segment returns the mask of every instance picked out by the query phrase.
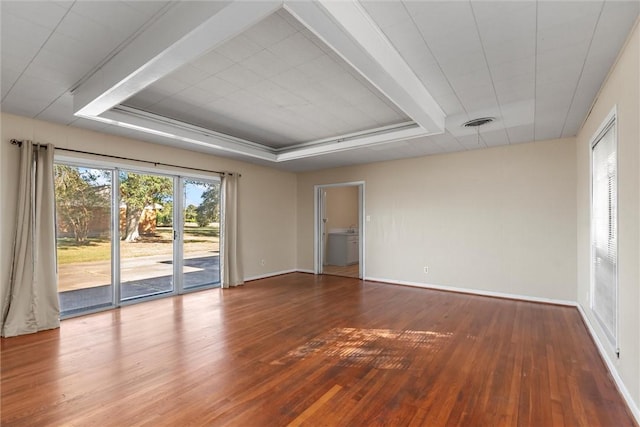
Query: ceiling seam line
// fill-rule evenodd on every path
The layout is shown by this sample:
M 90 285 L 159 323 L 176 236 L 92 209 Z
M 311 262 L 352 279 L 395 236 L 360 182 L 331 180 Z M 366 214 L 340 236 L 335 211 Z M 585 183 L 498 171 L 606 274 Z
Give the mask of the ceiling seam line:
M 309 38 L 305 31 L 299 31 L 297 32 L 299 33 L 322 51 L 324 55 L 333 60 L 332 54 L 340 58 L 340 54 L 336 52 L 327 44 L 323 42 L 317 37 Z M 346 61 L 343 60 L 339 61 L 335 61 L 342 70 L 357 80 L 366 82 L 365 86 L 371 85 L 355 68 L 350 66 Z M 387 105 L 391 102 L 393 109 L 397 109 L 403 111 L 399 108 L 378 90 L 372 92 L 370 87 L 366 87 L 367 91 L 376 97 L 381 101 Z M 307 31 L 311 31 L 308 28 Z M 288 13 L 285 8 L 284 10 Z
M 444 72 L 441 65 L 433 53 L 426 40 L 424 35 L 417 24 L 412 13 L 408 9 L 404 1 L 404 0 L 401 3 L 407 14 L 410 18 L 413 24 L 418 31 L 423 42 L 423 43 L 430 54 L 433 57 L 438 68 L 444 77 L 451 90 L 462 108 L 464 112 L 467 119 L 469 119 L 469 114 L 452 85 L 450 81 Z M 449 133 L 458 144 L 461 147 L 466 151 L 468 150 L 466 146 L 462 144 L 458 138 L 450 132 Z M 446 122 L 445 123 L 444 133 L 447 133 Z M 404 58 L 404 56 L 398 51 L 399 54 Z M 418 79 L 421 81 L 423 79 Z
M 487 58 L 483 40 L 479 30 L 478 23 L 473 6 L 471 0 L 469 0 L 469 4 L 474 21 L 477 35 L 481 45 L 483 56 L 489 75 L 491 81 L 491 85 L 493 90 L 494 98 L 499 111 L 502 122 L 501 126 L 507 138 L 509 145 L 511 144 L 510 138 L 504 126 L 504 120 L 502 108 L 501 104 L 498 98 L 496 89 L 492 73 Z M 488 146 L 482 137 L 485 147 L 489 148 Z
M 153 22 L 157 21 L 158 17 L 165 13 L 170 6 L 168 5 L 157 12 L 141 27 L 132 35 L 126 39 L 109 53 L 109 54 L 92 69 L 82 77 L 68 89 L 66 90 L 58 96 L 50 103 L 35 115 L 34 118 L 38 118 L 42 114 L 50 107 L 54 104 L 67 93 L 71 93 L 80 86 L 107 63 L 112 58 L 142 32 Z M 64 125 L 69 125 L 76 120 L 71 120 Z M 73 5 L 69 8 L 68 13 L 69 13 L 73 7 Z M 62 20 L 66 17 L 66 13 Z
M 411 116 L 390 96 L 377 83 L 372 80 L 364 73 L 349 59 L 337 50 L 322 36 L 314 29 L 303 24 L 308 32 L 316 36 L 321 45 L 318 45 L 315 40 L 309 39 L 324 52 L 331 52 L 326 54 L 329 58 L 335 60 L 334 56 L 342 61 L 336 61 L 340 67 L 357 81 L 363 84 L 369 93 L 373 95 L 396 114 L 399 118 L 413 120 Z M 424 87 L 422 82 L 408 64 L 405 59 L 398 51 L 375 21 L 373 20 L 364 7 L 355 0 L 354 4 L 358 4 L 363 17 L 371 24 L 383 39 L 387 41 L 388 45 L 397 52 L 398 56 L 403 60 L 408 70 L 413 74 L 416 79 Z M 379 125 L 382 125 L 375 116 L 363 110 L 356 107 L 361 113 L 366 115 Z M 286 7 L 286 1 L 284 10 L 296 19 L 294 12 Z M 357 40 L 353 39 L 354 42 L 366 51 L 367 49 Z M 384 72 L 387 72 L 384 67 L 381 67 Z M 370 53 L 366 54 L 373 58 Z M 349 34 L 348 38 L 353 38 Z M 306 34 L 303 35 L 308 38 Z
M 408 69 L 415 78 L 421 83 L 424 88 L 428 91 L 424 84 L 415 71 L 409 64 L 405 57 L 391 40 L 380 26 L 376 21 L 370 14 L 362 4 L 361 7 L 361 12 L 365 15 L 367 20 L 374 26 L 376 27 L 380 36 L 384 38 L 390 47 L 392 47 L 405 63 Z M 385 96 L 385 94 L 378 90 L 377 93 L 372 93 L 391 108 L 398 111 L 407 118 L 414 120 L 406 112 L 399 107 L 390 99 Z M 438 103 L 438 107 L 442 110 L 441 106 Z M 362 78 L 366 80 L 365 76 L 361 76 Z M 353 71 L 357 73 L 357 69 Z
M 127 46 L 144 32 L 163 15 L 167 13 L 169 9 L 175 7 L 175 4 L 171 2 L 155 13 L 141 26 L 132 34 L 124 40 L 105 56 L 106 57 L 90 70 L 69 89 L 69 92 L 74 92 L 95 74 L 99 70 L 102 68 Z
M 36 58 L 40 54 L 47 42 L 51 39 L 62 22 L 70 12 L 76 2 L 76 0 L 72 4 L 61 18 L 44 42 L 41 45 L 38 50 L 32 58 L 24 68 L 20 74 L 16 79 L 0 102 L 3 102 L 9 94 L 10 94 L 17 83 L 23 76 L 26 71 Z M 31 25 L 37 25 L 36 23 Z
M 573 106 L 580 82 L 584 73 L 585 66 L 592 46 L 594 37 L 598 27 L 599 22 L 603 12 L 605 4 L 603 0 L 592 34 L 582 66 L 574 89 L 570 104 L 564 119 L 562 128 L 561 129 L 559 137 L 562 139 L 569 115 Z

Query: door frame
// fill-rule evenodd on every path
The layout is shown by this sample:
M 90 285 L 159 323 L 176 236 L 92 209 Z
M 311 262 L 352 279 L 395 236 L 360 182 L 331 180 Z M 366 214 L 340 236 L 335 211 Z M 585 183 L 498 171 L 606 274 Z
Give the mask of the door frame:
M 359 223 L 358 227 L 359 253 L 359 279 L 365 279 L 365 212 L 365 181 L 352 181 L 339 183 L 314 185 L 314 275 L 323 274 L 324 248 L 324 241 L 323 236 L 325 232 L 323 218 L 326 206 L 326 201 L 324 196 L 326 188 L 341 187 L 358 187 L 358 213 Z

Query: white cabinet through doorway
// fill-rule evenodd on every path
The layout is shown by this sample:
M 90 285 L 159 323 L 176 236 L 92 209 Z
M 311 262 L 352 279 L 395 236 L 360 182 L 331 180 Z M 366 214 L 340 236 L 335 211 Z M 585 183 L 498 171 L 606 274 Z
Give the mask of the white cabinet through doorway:
M 328 244 L 328 249 L 327 260 L 329 265 L 340 266 L 350 265 L 358 263 L 359 259 L 359 237 L 357 234 L 349 233 L 329 233 Z

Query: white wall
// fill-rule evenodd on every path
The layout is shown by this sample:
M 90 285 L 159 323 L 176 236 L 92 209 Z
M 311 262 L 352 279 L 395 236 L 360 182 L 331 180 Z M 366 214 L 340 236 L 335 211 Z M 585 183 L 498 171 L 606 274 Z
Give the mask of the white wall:
M 326 193 L 326 209 L 327 223 L 326 227 L 328 231 L 336 228 L 341 229 L 353 226 L 357 229 L 359 222 L 358 215 L 359 211 L 358 206 L 358 186 L 341 186 L 339 187 L 330 187 L 325 189 Z
M 618 156 L 618 268 L 620 340 L 620 359 L 616 358 L 613 349 L 605 346 L 607 355 L 635 404 L 636 417 L 640 418 L 638 410 L 640 406 L 640 194 L 640 58 L 640 31 L 637 25 L 600 92 L 590 114 L 577 137 L 577 228 L 577 264 L 578 300 L 603 344 L 607 342 L 589 308 L 590 264 L 590 142 L 597 129 L 614 106 L 617 106 Z
M 187 166 L 211 170 L 234 171 L 243 174 L 240 181 L 239 218 L 242 258 L 246 278 L 296 269 L 296 178 L 294 174 L 256 165 L 126 138 L 103 134 L 73 127 L 59 125 L 3 113 L 1 117 L 0 174 L 2 211 L 1 221 L 3 238 L 0 244 L 0 257 L 2 288 L 3 295 L 8 285 L 15 217 L 16 183 L 18 169 L 19 147 L 9 144 L 10 139 L 29 139 L 43 143 L 52 143 L 59 147 Z M 70 155 L 61 150 L 59 154 Z M 259 262 L 265 260 L 264 266 Z
M 365 206 L 371 221 L 366 223 L 366 277 L 423 284 L 431 284 L 552 299 L 576 301 L 576 257 L 575 140 L 571 138 L 379 163 L 298 174 L 298 268 L 313 269 L 313 185 L 357 181 L 366 181 Z M 429 266 L 429 274 L 424 273 L 423 266 Z
M 0 202 L 2 205 L 0 208 L 0 230 L 3 237 L 0 247 L 0 308 L 2 310 L 8 288 L 10 276 L 11 252 L 11 246 L 7 243 L 11 241 L 11 236 L 7 233 L 14 228 L 10 222 L 15 218 L 4 213 L 11 208 L 8 203 L 8 196 L 12 183 L 5 177 L 13 176 L 18 172 L 14 172 L 8 156 L 5 152 L 13 149 L 4 136 L 0 141 Z M 13 159 L 15 164 L 17 162 Z

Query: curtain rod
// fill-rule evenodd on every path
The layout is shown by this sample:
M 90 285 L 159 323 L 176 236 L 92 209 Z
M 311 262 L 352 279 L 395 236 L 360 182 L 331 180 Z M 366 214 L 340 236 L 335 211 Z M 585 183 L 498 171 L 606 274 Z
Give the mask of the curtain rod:
M 159 162 L 156 162 L 125 157 L 112 155 L 95 153 L 80 150 L 61 148 L 55 148 L 55 150 L 84 154 L 99 156 L 121 160 L 125 160 L 145 163 L 154 165 L 155 166 L 164 166 L 203 172 L 207 172 L 222 175 L 237 175 L 241 178 L 241 174 L 237 173 L 216 171 L 177 165 Z M 21 147 L 23 143 L 23 140 L 11 139 L 11 144 Z M 47 149 L 47 145 L 34 143 L 34 145 Z

